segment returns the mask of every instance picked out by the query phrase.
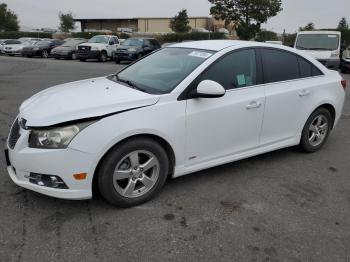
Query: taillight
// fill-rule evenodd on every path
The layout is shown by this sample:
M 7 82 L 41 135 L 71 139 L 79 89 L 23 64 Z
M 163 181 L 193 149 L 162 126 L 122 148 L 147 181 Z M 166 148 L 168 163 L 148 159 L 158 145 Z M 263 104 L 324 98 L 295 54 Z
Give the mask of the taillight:
M 342 78 L 341 83 L 344 89 L 347 87 L 347 80 L 343 79 Z

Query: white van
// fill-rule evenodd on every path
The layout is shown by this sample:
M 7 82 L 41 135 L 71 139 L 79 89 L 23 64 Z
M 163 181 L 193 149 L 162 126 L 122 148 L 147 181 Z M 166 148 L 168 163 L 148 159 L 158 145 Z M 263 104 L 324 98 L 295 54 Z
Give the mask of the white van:
M 302 31 L 297 34 L 297 36 L 294 47 L 299 50 L 303 50 L 323 64 L 328 68 L 338 70 L 340 65 L 341 33 L 337 31 Z

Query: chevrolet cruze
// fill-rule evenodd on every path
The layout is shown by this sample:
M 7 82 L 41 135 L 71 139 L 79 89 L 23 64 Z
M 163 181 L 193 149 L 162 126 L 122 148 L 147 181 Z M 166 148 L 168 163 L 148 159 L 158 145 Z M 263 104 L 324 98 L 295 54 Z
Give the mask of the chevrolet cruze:
M 288 47 L 252 42 L 220 40 L 180 43 L 159 50 L 131 65 L 114 75 L 75 82 L 53 87 L 36 94 L 21 105 L 18 116 L 12 125 L 5 150 L 9 174 L 14 183 L 25 188 L 54 197 L 68 199 L 87 199 L 92 197 L 92 189 L 96 187 L 107 201 L 118 206 L 126 207 L 143 203 L 156 195 L 164 184 L 168 176 L 177 177 L 200 170 L 282 148 L 298 145 L 306 152 L 314 152 L 322 147 L 341 116 L 345 95 L 346 83 L 336 71 L 331 71 L 305 53 Z

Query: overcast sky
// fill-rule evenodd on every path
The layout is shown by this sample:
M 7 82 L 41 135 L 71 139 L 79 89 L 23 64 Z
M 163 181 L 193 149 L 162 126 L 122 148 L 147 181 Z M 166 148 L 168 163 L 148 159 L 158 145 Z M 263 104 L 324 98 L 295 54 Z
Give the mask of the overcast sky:
M 76 18 L 97 18 L 154 17 L 174 16 L 181 8 L 186 8 L 190 16 L 209 16 L 210 3 L 206 0 L 150 0 L 146 1 L 142 0 L 0 0 L 8 4 L 9 8 L 18 14 L 21 26 L 36 28 L 48 27 L 53 28 L 57 28 L 58 22 L 58 11 L 65 12 L 72 11 Z M 285 28 L 287 32 L 293 32 L 297 30 L 299 26 L 305 25 L 309 22 L 314 22 L 317 28 L 335 28 L 341 17 L 345 16 L 350 23 L 350 0 L 282 0 L 283 4 L 283 11 L 275 17 L 270 19 L 265 28 L 281 33 Z

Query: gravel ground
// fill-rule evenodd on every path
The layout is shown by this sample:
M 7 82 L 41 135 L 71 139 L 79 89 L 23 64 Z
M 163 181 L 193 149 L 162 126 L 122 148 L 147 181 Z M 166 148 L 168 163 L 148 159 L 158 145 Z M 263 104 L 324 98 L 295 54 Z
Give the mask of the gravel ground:
M 0 156 L 0 261 L 210 261 L 350 261 L 350 136 L 350 108 L 348 88 L 346 105 L 340 122 L 323 149 L 315 154 L 304 154 L 293 148 L 285 149 L 199 172 L 180 178 L 168 181 L 160 195 L 144 205 L 128 209 L 119 209 L 109 205 L 98 197 L 88 201 L 67 201 L 55 199 L 19 188 L 10 181 L 6 171 L 4 157 Z M 3 147 L 12 122 L 22 101 L 37 92 L 53 85 L 86 78 L 104 75 L 117 71 L 120 67 L 111 62 L 106 63 L 65 61 L 0 57 L 0 143 Z

